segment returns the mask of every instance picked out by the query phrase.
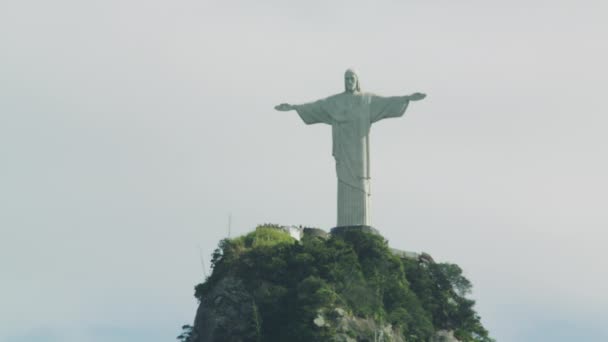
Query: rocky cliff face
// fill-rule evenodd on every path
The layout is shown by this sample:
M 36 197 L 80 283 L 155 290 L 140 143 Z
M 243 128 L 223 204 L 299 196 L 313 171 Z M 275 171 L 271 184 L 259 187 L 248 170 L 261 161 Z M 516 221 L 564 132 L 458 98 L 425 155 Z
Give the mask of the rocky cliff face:
M 261 340 L 259 315 L 253 298 L 242 285 L 241 281 L 230 276 L 221 281 L 210 291 L 208 299 L 201 303 L 198 309 L 194 324 L 194 330 L 197 335 L 192 342 L 252 342 Z M 379 342 L 405 342 L 399 331 L 389 324 L 383 325 L 373 319 L 356 317 L 341 308 L 335 308 L 331 310 L 319 310 L 317 315 L 313 320 L 310 329 L 317 330 L 330 329 L 336 331 L 331 340 L 337 342 L 358 342 L 362 341 Z M 441 338 L 432 342 L 444 342 Z M 445 340 L 445 342 L 452 342 L 457 340 Z
M 251 341 L 258 341 L 260 337 L 259 327 L 260 323 L 256 305 L 253 298 L 244 287 L 241 280 L 231 276 L 227 276 L 219 281 L 208 293 L 201 302 L 197 311 L 194 323 L 194 330 L 198 336 L 196 342 L 226 341 L 224 342 Z
M 317 233 L 303 236 L 297 241 L 278 227 L 260 227 L 248 236 L 223 241 L 214 255 L 214 272 L 206 282 L 196 287 L 196 295 L 200 302 L 192 330 L 180 339 L 189 342 L 335 341 L 354 342 L 458 342 L 457 335 L 466 341 L 492 342 L 471 307 L 473 302 L 460 295 L 465 292 L 468 282 L 458 272 L 457 266 L 446 267 L 435 264 L 428 255 L 391 250 L 380 236 L 356 231 L 337 237 Z
M 209 294 L 207 298 L 198 308 L 194 324 L 194 330 L 197 336 L 193 336 L 192 342 L 256 342 L 261 340 L 259 315 L 253 298 L 243 286 L 240 280 L 232 277 L 228 277 L 220 281 Z M 314 319 L 310 329 L 331 329 L 336 331 L 331 341 L 338 342 L 407 342 L 398 329 L 390 324 L 383 325 L 375 320 L 370 318 L 355 317 L 341 308 L 335 308 L 330 311 L 320 310 Z M 460 342 L 454 336 L 452 331 L 440 330 L 431 337 L 430 342 Z

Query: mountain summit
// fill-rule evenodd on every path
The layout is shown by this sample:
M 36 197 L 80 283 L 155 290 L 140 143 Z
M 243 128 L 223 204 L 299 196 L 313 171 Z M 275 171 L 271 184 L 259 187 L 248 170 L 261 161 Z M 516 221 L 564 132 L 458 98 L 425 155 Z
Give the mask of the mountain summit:
M 473 308 L 475 302 L 467 297 L 472 287 L 470 282 L 462 276 L 462 270 L 455 264 L 435 263 L 429 254 L 405 252 L 389 248 L 388 243 L 383 237 L 371 230 L 354 228 L 328 234 L 320 229 L 300 228 L 287 228 L 275 225 L 261 225 L 249 234 L 235 238 L 222 240 L 213 254 L 212 264 L 213 272 L 204 283 L 195 286 L 195 296 L 200 303 L 193 326 L 185 325 L 178 339 L 185 342 L 300 342 L 321 341 L 368 342 L 462 341 L 493 342 Z

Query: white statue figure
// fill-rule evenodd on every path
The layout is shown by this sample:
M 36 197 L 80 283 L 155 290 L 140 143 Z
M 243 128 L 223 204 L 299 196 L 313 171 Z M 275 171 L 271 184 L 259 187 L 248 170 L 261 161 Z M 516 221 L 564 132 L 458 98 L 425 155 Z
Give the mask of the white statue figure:
M 359 80 L 356 72 L 349 68 L 345 73 L 345 91 L 341 93 L 314 102 L 298 105 L 284 103 L 275 107 L 276 110 L 283 111 L 295 110 L 306 124 L 324 123 L 332 126 L 333 148 L 333 155 L 335 159 L 338 182 L 338 211 L 337 226 L 371 226 L 370 217 L 370 178 L 369 155 L 369 133 L 371 124 L 386 118 L 399 117 L 403 115 L 410 101 L 416 101 L 424 99 L 427 95 L 420 93 L 416 93 L 406 96 L 382 97 L 374 94 L 361 92 Z

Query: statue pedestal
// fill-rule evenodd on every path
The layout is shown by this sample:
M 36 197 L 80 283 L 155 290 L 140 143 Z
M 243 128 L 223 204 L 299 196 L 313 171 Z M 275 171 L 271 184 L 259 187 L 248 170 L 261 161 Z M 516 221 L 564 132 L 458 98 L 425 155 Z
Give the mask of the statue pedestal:
M 351 231 L 360 231 L 373 234 L 376 235 L 381 236 L 381 235 L 378 230 L 370 226 L 364 225 L 360 225 L 356 226 L 342 226 L 336 227 L 331 229 L 331 235 L 339 235 L 344 234 Z

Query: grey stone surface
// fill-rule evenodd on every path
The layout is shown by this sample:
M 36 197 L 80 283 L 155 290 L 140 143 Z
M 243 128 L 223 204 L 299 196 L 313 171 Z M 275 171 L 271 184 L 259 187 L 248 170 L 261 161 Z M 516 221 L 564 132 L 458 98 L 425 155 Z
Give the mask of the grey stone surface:
M 403 96 L 384 97 L 369 93 L 362 92 L 358 75 L 354 70 L 350 69 L 345 72 L 344 79 L 345 91 L 341 93 L 313 102 L 297 105 L 285 103 L 279 105 L 274 108 L 280 111 L 295 110 L 306 124 L 324 123 L 332 126 L 333 153 L 336 163 L 336 171 L 338 180 L 337 221 L 337 226 L 344 226 L 371 225 L 370 212 L 370 178 L 369 133 L 372 124 L 386 118 L 399 117 L 403 115 L 410 101 L 416 101 L 424 99 L 426 95 L 419 93 Z

